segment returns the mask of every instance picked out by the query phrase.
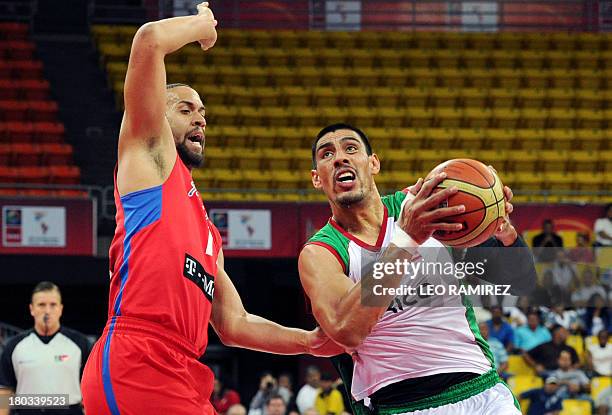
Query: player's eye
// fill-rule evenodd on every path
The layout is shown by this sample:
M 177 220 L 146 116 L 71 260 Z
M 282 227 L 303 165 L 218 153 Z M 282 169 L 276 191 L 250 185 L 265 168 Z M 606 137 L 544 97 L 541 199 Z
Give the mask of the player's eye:
M 183 109 L 182 111 L 181 109 L 181 113 L 186 115 L 190 114 L 191 111 L 187 109 Z
M 349 152 L 353 152 L 357 151 L 357 147 L 354 145 L 351 145 L 347 146 L 347 151 Z
M 330 151 L 326 151 L 322 154 L 322 158 L 326 158 L 330 157 L 333 153 Z

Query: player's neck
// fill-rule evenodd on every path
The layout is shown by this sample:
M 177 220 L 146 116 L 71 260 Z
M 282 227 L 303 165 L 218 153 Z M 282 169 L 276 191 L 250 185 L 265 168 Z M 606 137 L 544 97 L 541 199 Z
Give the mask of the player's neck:
M 349 233 L 364 239 L 371 233 L 376 238 L 379 234 L 384 216 L 384 206 L 379 195 L 377 197 L 365 200 L 360 203 L 348 206 L 341 206 L 332 204 L 332 212 L 334 221 L 341 227 Z

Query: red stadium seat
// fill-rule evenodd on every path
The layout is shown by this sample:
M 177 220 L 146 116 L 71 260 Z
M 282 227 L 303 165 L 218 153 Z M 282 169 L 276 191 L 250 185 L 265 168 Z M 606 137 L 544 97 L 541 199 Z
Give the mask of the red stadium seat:
M 0 166 L 7 166 L 11 160 L 11 156 L 12 152 L 10 144 L 0 143 Z
M 39 143 L 45 143 L 62 142 L 65 132 L 65 128 L 63 124 L 58 122 L 40 122 L 33 124 L 34 128 L 34 132 L 35 138 Z
M 14 182 L 25 183 L 44 183 L 48 182 L 49 174 L 49 170 L 45 167 L 38 166 L 36 167 L 22 167 L 14 168 Z
M 29 27 L 27 24 L 14 22 L 0 22 L 0 38 L 8 40 L 24 40 L 28 38 Z
M 13 61 L 6 61 L 2 60 L 0 63 L 0 78 L 7 79 L 5 78 L 24 79 L 43 79 L 43 69 L 42 62 L 33 60 Z
M 12 159 L 13 165 L 18 166 L 35 166 L 40 164 L 42 160 L 42 156 L 41 151 L 38 145 L 25 142 L 20 143 L 15 143 L 11 145 Z
M 33 60 L 34 51 L 35 47 L 33 43 L 29 41 L 15 41 L 17 40 L 9 41 L 4 41 L 0 40 L 0 57 L 7 60 Z
M 78 167 L 74 166 L 51 166 L 49 169 L 51 183 L 62 184 L 78 184 L 80 177 L 80 171 Z
M 22 101 L 12 100 L 10 101 L 0 101 L 0 119 L 8 122 L 15 121 L 26 121 L 28 117 L 27 115 L 28 111 L 28 103 Z
M 49 99 L 50 91 L 50 86 L 48 81 L 35 79 L 29 80 L 22 80 L 16 82 L 18 88 L 21 89 L 25 99 L 32 100 L 45 100 Z
M 77 190 L 61 189 L 63 190 L 58 190 L 54 192 L 54 195 L 58 197 L 73 198 L 85 198 L 89 197 L 87 191 L 81 190 Z
M 40 147 L 43 157 L 43 161 L 48 165 L 63 165 L 70 164 L 72 157 L 72 147 L 68 144 L 52 143 L 47 144 L 42 144 Z
M 34 127 L 32 123 L 26 122 L 8 122 L 4 124 L 7 136 L 7 138 L 5 141 L 11 142 L 15 142 L 32 141 L 33 139 Z
M 29 112 L 29 117 L 32 121 L 36 121 L 47 122 L 57 121 L 58 105 L 55 101 L 30 101 L 28 106 Z
M 15 81 L 8 79 L 0 79 L 0 100 L 15 100 L 19 98 L 20 91 L 17 87 Z

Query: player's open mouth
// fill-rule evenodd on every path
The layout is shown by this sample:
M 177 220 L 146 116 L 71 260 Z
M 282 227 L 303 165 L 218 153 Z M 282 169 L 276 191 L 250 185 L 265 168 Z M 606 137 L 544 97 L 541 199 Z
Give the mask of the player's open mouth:
M 204 136 L 203 133 L 198 131 L 194 133 L 187 137 L 187 140 L 191 142 L 193 146 L 198 148 L 201 151 L 203 147 Z
M 335 177 L 335 181 L 339 187 L 345 190 L 352 188 L 356 180 L 356 176 L 355 172 L 351 169 L 341 169 L 336 173 Z

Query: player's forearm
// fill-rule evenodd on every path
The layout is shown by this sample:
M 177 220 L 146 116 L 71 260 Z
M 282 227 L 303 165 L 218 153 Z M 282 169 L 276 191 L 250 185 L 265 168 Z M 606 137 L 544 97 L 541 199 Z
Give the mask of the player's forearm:
M 132 49 L 140 47 L 152 48 L 165 55 L 169 54 L 188 44 L 202 39 L 205 28 L 207 23 L 202 16 L 196 15 L 170 18 L 145 24 L 139 29 L 134 39 Z
M 224 344 L 230 346 L 239 347 L 264 352 L 287 355 L 304 354 L 309 353 L 309 349 L 308 332 L 301 329 L 285 327 L 259 316 L 246 313 L 245 315 L 236 317 L 229 327 L 223 333 L 219 333 L 221 339 Z

